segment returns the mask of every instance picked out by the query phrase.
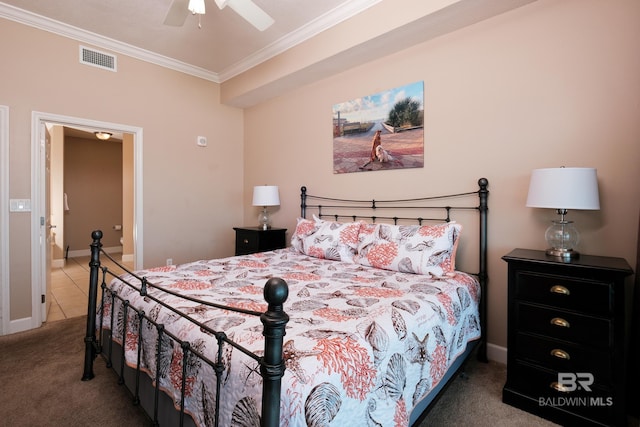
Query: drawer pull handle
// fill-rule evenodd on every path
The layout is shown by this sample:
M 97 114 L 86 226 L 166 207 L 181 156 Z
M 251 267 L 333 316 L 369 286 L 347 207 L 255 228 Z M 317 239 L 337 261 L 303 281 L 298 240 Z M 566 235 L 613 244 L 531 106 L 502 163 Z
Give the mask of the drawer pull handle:
M 565 295 L 570 295 L 570 290 L 567 288 L 563 286 L 559 285 L 555 285 L 550 288 L 550 292 L 553 293 Z
M 569 393 L 569 391 L 566 386 L 563 385 L 557 382 L 552 382 L 551 384 L 550 382 L 550 387 L 555 390 L 561 392 L 565 393 Z
M 566 320 L 562 318 L 558 317 L 557 317 L 550 319 L 550 323 L 553 325 L 565 328 L 570 328 L 570 323 Z
M 570 356 L 566 351 L 559 349 L 552 349 L 550 353 L 553 356 L 557 358 L 566 360 L 570 360 Z
M 249 243 L 248 239 L 244 239 L 243 242 L 244 244 L 248 244 Z

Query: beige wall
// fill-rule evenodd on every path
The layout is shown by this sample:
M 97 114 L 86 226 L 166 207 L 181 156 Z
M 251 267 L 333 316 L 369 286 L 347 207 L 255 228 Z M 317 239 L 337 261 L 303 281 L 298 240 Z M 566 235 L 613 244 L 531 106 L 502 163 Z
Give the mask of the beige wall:
M 79 43 L 74 41 L 0 18 L 0 103 L 10 108 L 10 159 L 9 198 L 31 198 L 31 116 L 34 111 L 139 127 L 143 129 L 143 182 L 144 266 L 163 265 L 168 257 L 176 262 L 232 255 L 234 242 L 233 227 L 241 223 L 243 211 L 242 191 L 243 175 L 243 111 L 218 104 L 219 88 L 217 84 L 119 55 L 117 73 L 80 64 L 78 59 Z M 29 213 L 9 213 L 10 320 L 14 321 L 31 316 L 31 219 Z M 198 134 L 208 137 L 209 147 L 202 148 L 195 145 Z
M 544 231 L 555 212 L 524 207 L 530 173 L 535 167 L 582 166 L 598 168 L 602 210 L 595 212 L 569 212 L 582 230 L 582 253 L 622 257 L 634 265 L 640 201 L 640 122 L 640 2 L 633 0 L 541 0 L 527 6 L 314 83 L 245 110 L 245 205 L 249 207 L 252 185 L 265 184 L 280 185 L 281 206 L 273 216 L 273 224 L 293 230 L 299 210 L 299 186 L 305 184 L 313 194 L 373 197 L 405 197 L 474 189 L 479 176 L 490 181 L 489 244 L 489 343 L 506 347 L 506 266 L 501 257 L 515 247 L 545 249 Z M 420 80 L 425 84 L 425 167 L 415 169 L 333 175 L 332 169 L 331 107 L 336 103 Z M 245 223 L 254 221 L 255 211 L 245 209 Z
M 122 232 L 114 230 L 113 226 L 123 222 L 123 205 L 122 201 L 123 177 L 123 144 L 119 141 L 104 141 L 73 137 L 66 137 L 64 143 L 64 189 L 68 197 L 69 210 L 64 213 L 65 241 L 70 251 L 88 251 L 92 230 L 99 229 L 103 231 L 102 245 L 106 248 L 118 247 Z M 94 197 L 97 191 L 102 193 L 100 197 Z M 52 170 L 57 168 L 53 165 Z

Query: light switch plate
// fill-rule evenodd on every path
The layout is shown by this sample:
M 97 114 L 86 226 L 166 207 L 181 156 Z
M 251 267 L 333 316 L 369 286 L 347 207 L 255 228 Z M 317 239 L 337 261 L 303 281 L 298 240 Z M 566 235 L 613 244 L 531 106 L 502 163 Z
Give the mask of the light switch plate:
M 27 212 L 31 211 L 31 200 L 29 199 L 10 199 L 10 212 Z
M 197 145 L 202 147 L 206 147 L 207 145 L 207 138 L 203 136 L 198 136 L 197 139 Z

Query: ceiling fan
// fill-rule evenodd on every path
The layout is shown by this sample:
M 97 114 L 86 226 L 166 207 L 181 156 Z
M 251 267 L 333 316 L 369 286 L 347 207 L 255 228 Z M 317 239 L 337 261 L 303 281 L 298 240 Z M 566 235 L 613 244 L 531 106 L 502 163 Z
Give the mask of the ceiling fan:
M 263 31 L 274 23 L 274 19 L 265 12 L 251 0 L 214 0 L 220 10 L 228 6 L 260 31 Z M 184 23 L 189 13 L 197 14 L 201 15 L 205 13 L 205 9 L 204 0 L 173 0 L 171 5 L 165 18 L 164 24 L 172 26 L 182 26 Z

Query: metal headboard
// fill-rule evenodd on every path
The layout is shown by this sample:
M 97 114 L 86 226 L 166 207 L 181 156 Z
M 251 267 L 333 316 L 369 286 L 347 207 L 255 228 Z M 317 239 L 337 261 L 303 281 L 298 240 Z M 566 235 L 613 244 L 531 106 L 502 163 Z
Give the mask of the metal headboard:
M 308 210 L 313 210 L 318 218 L 329 218 L 335 221 L 346 220 L 363 220 L 373 222 L 390 222 L 394 224 L 411 222 L 421 224 L 425 222 L 448 222 L 452 220 L 452 212 L 457 211 L 477 211 L 479 215 L 478 242 L 478 270 L 475 274 L 478 278 L 481 288 L 480 317 L 482 337 L 479 345 L 478 356 L 480 360 L 486 361 L 486 338 L 487 296 L 487 241 L 488 189 L 488 180 L 481 177 L 478 181 L 478 189 L 474 191 L 437 196 L 418 198 L 386 200 L 379 200 L 347 199 L 318 196 L 309 194 L 305 186 L 301 187 L 301 217 L 306 218 Z M 408 215 L 413 211 L 417 215 Z

